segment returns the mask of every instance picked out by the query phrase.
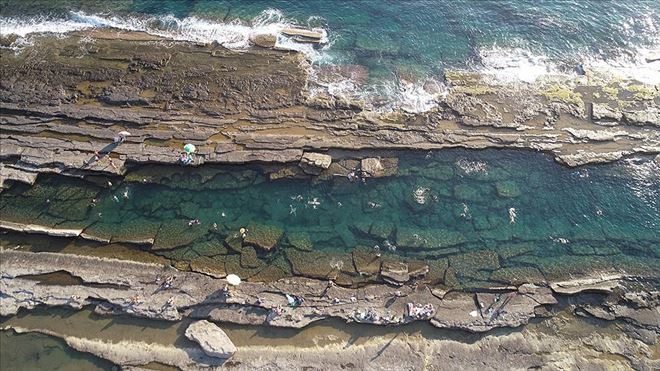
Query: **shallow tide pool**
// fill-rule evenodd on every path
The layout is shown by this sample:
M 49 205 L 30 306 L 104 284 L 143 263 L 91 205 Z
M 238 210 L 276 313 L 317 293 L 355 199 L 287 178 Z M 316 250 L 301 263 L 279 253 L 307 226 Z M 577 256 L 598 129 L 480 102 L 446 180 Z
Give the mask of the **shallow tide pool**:
M 349 180 L 347 176 L 328 176 L 325 181 L 318 178 L 270 180 L 261 168 L 220 166 L 188 167 L 146 166 L 132 170 L 124 180 L 92 178 L 85 180 L 61 176 L 41 176 L 33 187 L 17 183 L 0 195 L 0 211 L 3 220 L 83 230 L 85 238 L 124 243 L 128 242 L 196 270 L 236 273 L 259 282 L 294 275 L 336 279 L 339 284 L 359 284 L 379 280 L 361 272 L 356 256 L 372 259 L 426 262 L 431 268 L 426 280 L 451 286 L 478 286 L 562 279 L 596 272 L 624 272 L 632 274 L 654 274 L 660 267 L 660 213 L 657 202 L 660 191 L 658 164 L 651 158 L 628 159 L 615 164 L 569 168 L 557 164 L 547 155 L 522 151 L 487 150 L 483 151 L 451 150 L 428 153 L 389 153 L 382 156 L 399 157 L 397 176 Z M 241 228 L 248 229 L 242 238 Z

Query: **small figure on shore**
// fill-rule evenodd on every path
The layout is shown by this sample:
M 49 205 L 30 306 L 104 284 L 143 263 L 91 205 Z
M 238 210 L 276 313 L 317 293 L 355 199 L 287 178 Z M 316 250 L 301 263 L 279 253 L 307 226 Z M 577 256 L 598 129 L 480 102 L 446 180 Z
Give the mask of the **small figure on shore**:
M 284 309 L 280 306 L 277 306 L 272 308 L 272 312 L 273 316 L 279 316 L 283 314 L 284 313 Z
M 239 232 L 242 238 L 245 238 L 249 232 L 250 231 L 246 228 L 243 227 L 239 229 Z
M 193 161 L 193 155 L 196 151 L 196 147 L 193 144 L 189 143 L 184 146 L 184 150 L 182 154 L 180 156 L 179 160 L 182 164 L 187 165 L 191 164 Z
M 174 276 L 168 276 L 162 284 L 161 287 L 161 289 L 167 289 L 171 288 L 172 284 L 174 280 Z
M 188 222 L 189 227 L 194 225 L 198 225 L 202 223 L 197 219 L 193 219 Z
M 303 304 L 304 300 L 304 298 L 294 295 L 285 294 L 286 297 L 289 305 L 290 307 L 295 308 Z
M 222 295 L 227 298 L 231 296 L 231 293 L 230 293 L 228 284 L 225 284 L 222 289 L 221 292 Z
M 115 135 L 113 139 L 113 143 L 118 144 L 122 143 L 125 139 L 126 137 L 131 135 L 129 132 L 125 131 L 121 131 Z
M 193 156 L 187 153 L 182 153 L 179 158 L 179 160 L 183 165 L 187 165 L 191 164 L 193 160 Z

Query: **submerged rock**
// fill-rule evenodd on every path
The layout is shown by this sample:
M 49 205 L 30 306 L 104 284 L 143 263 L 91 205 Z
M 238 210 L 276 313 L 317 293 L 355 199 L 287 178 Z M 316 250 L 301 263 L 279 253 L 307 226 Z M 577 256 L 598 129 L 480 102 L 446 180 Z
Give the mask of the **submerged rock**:
M 189 325 L 185 332 L 185 337 L 198 343 L 207 355 L 214 357 L 226 359 L 231 357 L 237 350 L 235 346 L 223 330 L 214 324 L 205 320 L 200 320 Z
M 313 243 L 311 239 L 309 234 L 305 232 L 287 232 L 286 238 L 289 244 L 295 248 L 304 251 L 312 251 L 314 247 L 313 248 Z
M 512 198 L 520 196 L 521 192 L 516 182 L 512 181 L 503 181 L 499 182 L 496 182 L 495 185 L 498 195 L 503 197 Z
M 268 251 L 274 248 L 282 237 L 285 231 L 280 227 L 272 225 L 250 225 L 248 231 L 243 241 L 245 243 Z
M 420 230 L 408 228 L 397 228 L 396 239 L 397 245 L 401 247 L 428 249 L 439 249 L 464 243 L 468 240 L 459 232 L 442 229 L 430 229 Z

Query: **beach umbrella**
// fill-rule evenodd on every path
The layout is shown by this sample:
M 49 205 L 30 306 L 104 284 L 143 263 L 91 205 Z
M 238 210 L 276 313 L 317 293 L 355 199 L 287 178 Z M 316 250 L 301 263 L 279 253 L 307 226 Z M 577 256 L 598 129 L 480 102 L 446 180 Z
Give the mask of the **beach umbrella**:
M 130 132 L 126 131 L 120 131 L 118 134 L 118 135 L 123 136 L 130 136 L 131 134 Z
M 228 274 L 226 278 L 228 283 L 233 286 L 236 286 L 240 284 L 241 282 L 241 278 L 235 274 Z
M 196 149 L 195 145 L 189 143 L 184 146 L 184 151 L 189 154 L 195 153 Z

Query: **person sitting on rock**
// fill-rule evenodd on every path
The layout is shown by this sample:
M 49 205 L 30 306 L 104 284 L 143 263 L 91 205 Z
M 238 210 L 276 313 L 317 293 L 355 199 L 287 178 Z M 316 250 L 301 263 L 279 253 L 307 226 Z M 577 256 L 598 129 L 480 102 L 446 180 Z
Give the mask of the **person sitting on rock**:
M 192 155 L 189 154 L 184 152 L 185 153 L 182 153 L 179 159 L 179 160 L 182 164 L 187 165 L 191 164 L 193 160 Z

